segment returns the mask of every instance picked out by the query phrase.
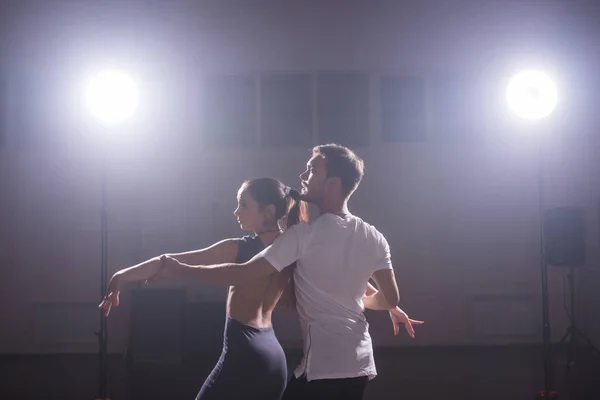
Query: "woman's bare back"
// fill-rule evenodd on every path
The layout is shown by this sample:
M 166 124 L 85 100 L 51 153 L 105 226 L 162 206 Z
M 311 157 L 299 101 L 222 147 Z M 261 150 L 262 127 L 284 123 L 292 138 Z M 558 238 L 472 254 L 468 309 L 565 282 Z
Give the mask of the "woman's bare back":
M 271 327 L 271 314 L 291 278 L 291 268 L 289 267 L 278 273 L 274 273 L 266 277 L 239 285 L 228 287 L 227 312 L 229 316 L 244 324 L 259 328 Z M 250 259 L 275 240 L 279 232 L 266 236 L 264 240 L 256 236 L 249 236 L 239 239 L 227 239 L 217 243 L 205 249 L 184 253 L 170 255 L 183 263 L 194 265 L 206 265 L 233 262 L 244 262 Z
M 259 328 L 271 327 L 271 318 L 272 312 L 289 282 L 291 275 L 291 268 L 289 267 L 282 271 L 257 280 L 240 285 L 229 287 L 227 303 L 227 312 L 233 318 L 247 325 Z

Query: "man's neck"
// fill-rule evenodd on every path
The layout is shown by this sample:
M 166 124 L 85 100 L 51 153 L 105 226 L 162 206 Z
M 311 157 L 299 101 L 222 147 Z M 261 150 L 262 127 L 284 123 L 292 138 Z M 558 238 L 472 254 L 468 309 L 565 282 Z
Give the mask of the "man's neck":
M 350 214 L 347 205 L 347 201 L 343 201 L 341 202 L 330 202 L 329 204 L 326 202 L 318 207 L 321 214 L 329 213 L 342 216 Z

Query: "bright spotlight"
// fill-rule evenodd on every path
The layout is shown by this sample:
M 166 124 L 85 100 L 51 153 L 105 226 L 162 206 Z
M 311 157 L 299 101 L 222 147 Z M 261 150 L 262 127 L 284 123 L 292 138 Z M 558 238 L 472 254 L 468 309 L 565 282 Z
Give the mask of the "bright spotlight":
M 529 120 L 537 120 L 545 117 L 551 114 L 555 108 L 557 103 L 557 90 L 553 81 L 544 72 L 533 70 L 528 70 L 520 73 L 513 77 L 509 83 L 507 89 L 507 100 L 510 107 L 519 117 Z
M 136 110 L 138 105 L 138 91 L 135 82 L 128 76 L 121 72 L 112 70 L 102 72 L 97 75 L 90 81 L 86 91 L 86 101 L 91 113 L 103 123 L 108 125 L 112 125 L 123 121 L 132 116 Z

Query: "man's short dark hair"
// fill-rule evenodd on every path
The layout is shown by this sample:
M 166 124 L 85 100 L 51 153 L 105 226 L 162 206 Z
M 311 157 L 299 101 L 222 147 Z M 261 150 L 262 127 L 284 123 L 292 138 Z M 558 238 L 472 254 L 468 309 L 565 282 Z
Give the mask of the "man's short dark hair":
M 336 144 L 327 144 L 314 147 L 312 151 L 313 155 L 320 155 L 324 158 L 327 172 L 327 177 L 339 177 L 341 181 L 342 194 L 346 199 L 354 192 L 359 185 L 364 175 L 364 161 L 351 150 L 344 146 Z

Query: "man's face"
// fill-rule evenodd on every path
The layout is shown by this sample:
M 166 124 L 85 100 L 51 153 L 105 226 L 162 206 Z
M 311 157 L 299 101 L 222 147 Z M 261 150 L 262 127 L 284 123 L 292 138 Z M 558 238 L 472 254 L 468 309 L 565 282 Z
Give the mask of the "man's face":
M 307 169 L 300 175 L 301 183 L 301 196 L 302 200 L 312 203 L 319 203 L 324 198 L 326 191 L 328 181 L 327 177 L 326 164 L 325 160 L 323 156 L 316 154 L 307 162 Z

